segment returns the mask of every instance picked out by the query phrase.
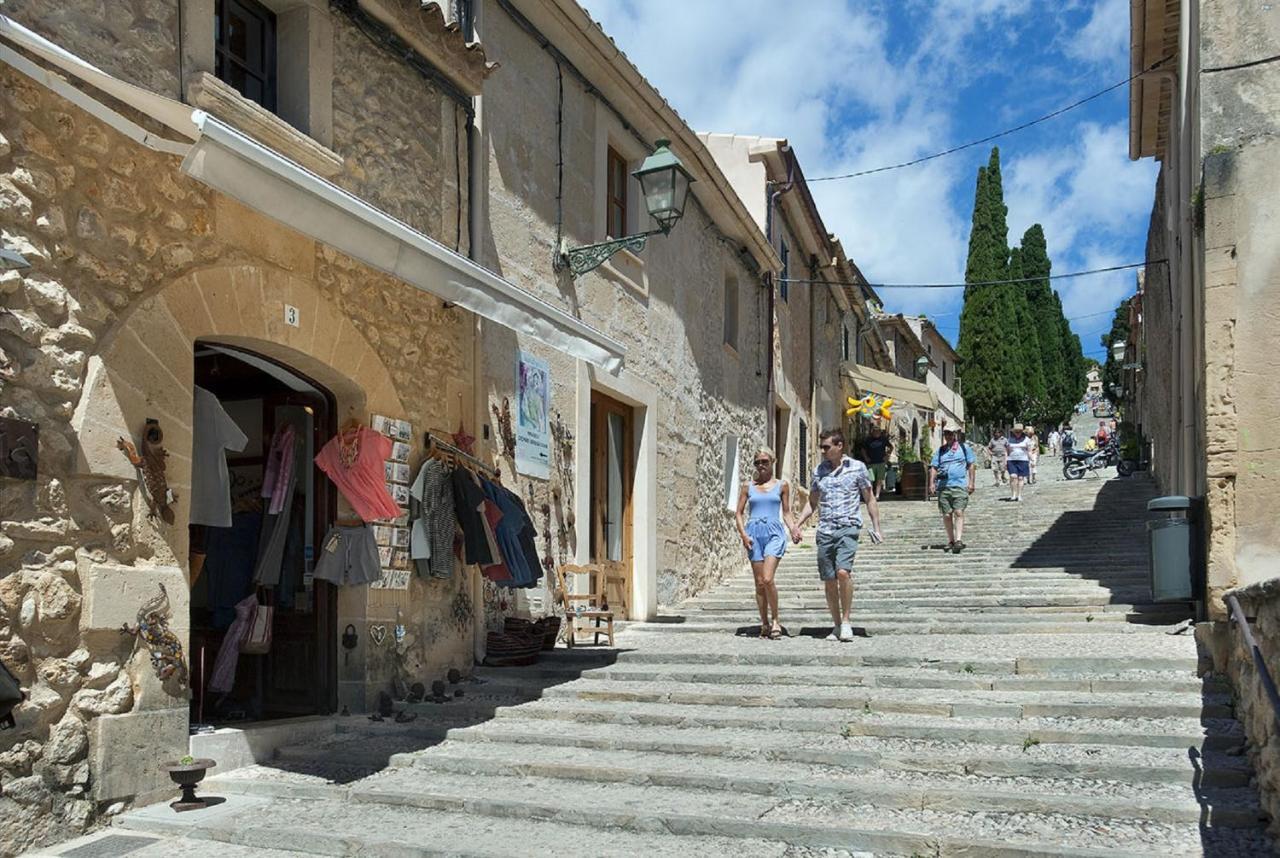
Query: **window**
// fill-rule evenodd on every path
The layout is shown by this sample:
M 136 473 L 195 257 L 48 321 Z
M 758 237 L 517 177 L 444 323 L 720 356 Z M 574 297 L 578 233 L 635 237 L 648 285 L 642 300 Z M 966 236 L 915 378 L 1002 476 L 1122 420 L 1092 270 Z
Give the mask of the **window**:
M 789 250 L 785 241 L 782 241 L 780 248 L 781 267 L 780 280 L 780 296 L 782 301 L 788 301 L 789 285 L 787 281 L 789 278 Z
M 861 329 L 855 334 L 854 345 L 854 358 L 855 362 L 861 364 L 865 363 L 864 357 L 863 340 Z
M 217 0 L 215 8 L 215 76 L 234 88 L 246 98 L 273 112 L 276 108 L 276 19 L 273 13 L 254 0 Z
M 620 238 L 628 235 L 628 166 L 626 160 L 613 148 L 609 146 L 607 157 L 607 207 L 606 226 L 608 238 Z
M 850 360 L 850 333 L 847 325 L 842 325 L 841 348 L 842 360 L 846 362 Z
M 724 316 L 724 343 L 736 349 L 738 340 L 739 306 L 739 292 L 737 280 L 732 274 L 726 274 L 724 280 L 724 294 L 723 298 Z
M 736 511 L 739 494 L 739 441 L 737 436 L 727 432 L 724 438 L 723 483 L 726 508 L 731 511 Z
M 798 474 L 806 480 L 809 473 L 808 448 L 808 426 L 802 418 L 799 422 L 799 467 Z

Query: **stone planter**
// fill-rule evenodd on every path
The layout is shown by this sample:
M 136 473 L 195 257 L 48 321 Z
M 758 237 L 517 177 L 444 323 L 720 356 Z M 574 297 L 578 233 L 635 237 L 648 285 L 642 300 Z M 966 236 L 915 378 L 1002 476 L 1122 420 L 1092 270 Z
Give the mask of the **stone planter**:
M 204 778 L 207 770 L 217 765 L 214 760 L 206 758 L 198 758 L 186 764 L 176 760 L 163 765 L 173 781 L 182 788 L 182 797 L 169 805 L 177 812 L 202 809 L 208 805 L 207 800 L 196 797 L 195 788 Z

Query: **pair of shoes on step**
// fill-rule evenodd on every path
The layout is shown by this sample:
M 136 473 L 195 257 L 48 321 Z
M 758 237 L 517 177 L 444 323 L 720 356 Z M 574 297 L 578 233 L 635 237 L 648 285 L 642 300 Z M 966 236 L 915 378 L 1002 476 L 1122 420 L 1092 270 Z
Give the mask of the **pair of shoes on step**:
M 826 638 L 827 641 L 834 641 L 851 642 L 854 638 L 851 625 L 848 623 L 844 623 L 837 627 L 834 627 L 832 631 Z
M 961 540 L 954 540 L 949 542 L 944 550 L 945 552 L 959 554 L 968 546 Z

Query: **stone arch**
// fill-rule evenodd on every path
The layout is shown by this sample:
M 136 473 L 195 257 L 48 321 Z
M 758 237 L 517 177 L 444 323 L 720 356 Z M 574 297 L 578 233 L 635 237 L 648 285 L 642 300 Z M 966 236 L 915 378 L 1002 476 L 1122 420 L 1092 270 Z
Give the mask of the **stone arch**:
M 134 306 L 89 360 L 86 380 L 72 420 L 77 439 L 76 474 L 134 481 L 138 476 L 115 445 L 120 436 L 136 439 L 147 418 L 157 418 L 165 433 L 168 484 L 177 494 L 175 526 L 149 529 L 155 561 L 185 566 L 187 550 L 187 522 L 190 488 L 195 342 L 203 340 L 243 347 L 285 363 L 327 388 L 336 398 L 340 420 L 349 414 L 367 419 L 369 412 L 400 414 L 403 410 L 389 371 L 365 338 L 313 282 L 274 268 L 244 264 L 203 269 L 181 277 Z M 285 304 L 298 308 L 299 325 L 285 323 Z

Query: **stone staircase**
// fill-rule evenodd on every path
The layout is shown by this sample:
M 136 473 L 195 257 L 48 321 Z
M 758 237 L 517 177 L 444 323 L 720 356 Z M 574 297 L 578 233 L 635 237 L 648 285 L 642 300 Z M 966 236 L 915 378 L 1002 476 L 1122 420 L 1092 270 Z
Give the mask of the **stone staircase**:
M 932 503 L 885 503 L 886 543 L 860 551 L 854 604 L 855 642 L 833 643 L 811 548 L 794 547 L 778 572 L 785 640 L 760 640 L 749 571 L 649 623 L 630 623 L 617 649 L 556 650 L 531 669 L 482 669 L 458 702 L 412 706 L 419 718 L 407 725 L 342 718 L 329 742 L 283 749 L 274 762 L 211 778 L 205 791 L 228 799 L 213 809 L 176 816 L 164 805 L 125 814 L 107 836 L 157 838 L 129 856 L 456 855 L 831 856 L 1256 856 L 1273 855 L 1226 684 L 1204 676 L 1192 635 L 1171 635 L 1187 607 L 1149 604 L 1143 525 L 1150 482 L 1118 480 L 1044 483 L 1028 490 L 1023 504 L 1003 503 L 985 484 L 970 509 L 965 554 L 942 553 L 941 526 Z

